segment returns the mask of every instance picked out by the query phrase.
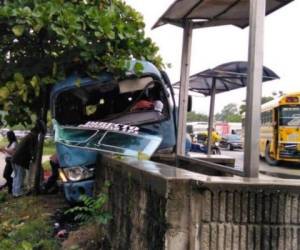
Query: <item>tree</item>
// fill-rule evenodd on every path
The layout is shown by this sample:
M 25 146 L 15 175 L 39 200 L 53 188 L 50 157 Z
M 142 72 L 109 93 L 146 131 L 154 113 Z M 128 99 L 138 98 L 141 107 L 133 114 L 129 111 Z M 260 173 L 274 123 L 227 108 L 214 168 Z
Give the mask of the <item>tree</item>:
M 274 91 L 272 92 L 272 96 L 274 97 L 278 96 L 276 97 L 280 97 L 286 94 L 281 90 L 277 91 L 279 92 Z
M 9 125 L 20 123 L 31 124 L 31 114 L 35 113 L 40 116 L 41 107 L 48 102 L 47 97 L 51 88 L 49 86 L 63 79 L 72 72 L 76 72 L 80 74 L 87 74 L 93 77 L 103 70 L 114 73 L 118 76 L 122 75 L 128 67 L 129 58 L 145 59 L 153 62 L 158 67 L 162 67 L 162 59 L 157 55 L 158 49 L 149 38 L 145 37 L 143 20 L 141 15 L 120 0 L 5 0 L 0 3 L 0 70 L 0 103 L 7 114 L 5 118 Z M 141 64 L 136 64 L 136 71 L 141 70 Z
M 208 116 L 204 114 L 194 112 L 193 110 L 192 112 L 188 112 L 187 115 L 187 120 L 188 122 L 201 121 L 208 121 Z
M 94 77 L 102 71 L 111 72 L 117 77 L 122 77 L 128 68 L 130 59 L 144 59 L 152 62 L 159 67 L 163 66 L 161 58 L 158 54 L 158 49 L 150 39 L 145 37 L 143 20 L 141 15 L 120 0 L 0 0 L 0 7 L 0 104 L 6 113 L 4 118 L 9 125 L 21 123 L 25 125 L 32 123 L 33 114 L 46 124 L 50 90 L 52 85 L 62 80 L 72 73 Z M 43 137 L 40 137 L 33 174 L 36 192 L 38 192 L 43 142 Z M 137 74 L 142 71 L 142 65 L 138 62 L 134 67 Z
M 262 97 L 261 100 L 261 104 L 267 103 L 268 102 L 274 99 L 274 97 L 272 96 L 268 96 L 266 97 Z M 239 113 L 242 114 L 246 112 L 246 103 L 245 105 L 246 100 L 243 100 L 243 104 L 240 105 L 239 110 L 240 110 Z
M 230 103 L 223 107 L 223 108 L 221 112 L 222 113 L 218 113 L 215 115 L 215 119 L 219 121 L 234 122 L 241 122 L 241 116 L 238 111 L 238 107 L 237 104 L 231 103 Z

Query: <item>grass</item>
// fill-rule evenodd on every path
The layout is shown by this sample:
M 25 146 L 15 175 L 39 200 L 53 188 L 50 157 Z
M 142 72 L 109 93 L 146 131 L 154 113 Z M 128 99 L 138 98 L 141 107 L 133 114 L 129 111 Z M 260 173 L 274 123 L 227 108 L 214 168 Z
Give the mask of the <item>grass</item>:
M 1 148 L 6 146 L 8 143 L 7 139 L 4 137 L 0 137 L 0 146 Z
M 47 171 L 51 171 L 51 169 L 50 160 L 48 160 L 42 163 L 42 165 L 44 170 Z
M 56 152 L 55 143 L 53 139 L 46 139 L 44 142 L 43 155 L 51 155 L 55 153 Z
M 65 220 L 61 221 L 61 217 L 57 215 L 66 209 L 67 206 L 62 195 L 30 196 L 26 196 L 14 199 L 6 193 L 0 191 L 0 250 L 57 250 L 70 249 L 84 250 L 93 249 L 108 249 L 102 246 L 103 232 L 96 223 L 80 224 L 69 226 L 69 229 L 76 229 L 68 232 L 68 238 L 62 241 L 56 238 L 54 234 L 54 222 L 58 221 L 64 225 L 62 228 L 65 228 L 66 224 L 70 222 Z
M 51 215 L 56 209 L 65 205 L 63 199 L 56 196 L 49 196 L 45 197 L 41 196 L 35 197 L 23 197 L 16 199 L 12 199 L 8 194 L 0 204 L 0 249 L 12 250 L 25 249 L 23 250 L 30 249 L 53 250 L 60 249 L 59 243 L 53 236 L 53 221 L 51 221 Z M 3 197 L 3 191 L 1 194 Z

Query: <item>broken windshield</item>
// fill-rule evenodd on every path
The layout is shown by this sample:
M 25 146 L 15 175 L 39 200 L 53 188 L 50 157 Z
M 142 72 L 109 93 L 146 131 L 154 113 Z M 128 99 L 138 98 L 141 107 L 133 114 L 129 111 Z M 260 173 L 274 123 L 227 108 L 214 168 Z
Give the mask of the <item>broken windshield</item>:
M 134 157 L 138 158 L 141 154 L 148 158 L 152 155 L 159 146 L 162 140 L 161 136 L 144 133 L 137 127 L 119 124 L 100 122 L 91 122 L 75 127 L 61 126 L 54 120 L 55 136 L 55 141 L 69 146 L 88 149 L 103 152 L 107 152 L 115 154 Z

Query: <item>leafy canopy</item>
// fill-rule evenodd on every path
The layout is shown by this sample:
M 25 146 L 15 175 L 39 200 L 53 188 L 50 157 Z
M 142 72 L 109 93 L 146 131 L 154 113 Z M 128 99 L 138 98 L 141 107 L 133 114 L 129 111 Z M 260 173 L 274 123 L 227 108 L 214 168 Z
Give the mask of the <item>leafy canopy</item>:
M 237 104 L 233 103 L 228 103 L 230 104 L 225 105 L 220 113 L 218 113 L 215 115 L 215 119 L 218 121 L 235 122 L 241 122 L 241 116 L 239 112 Z
M 261 99 L 261 104 L 267 103 L 268 102 L 274 99 L 275 98 L 272 96 L 263 96 Z M 240 110 L 239 112 L 241 115 L 245 113 L 246 111 L 246 100 L 243 100 L 243 104 L 240 105 L 239 110 Z M 277 94 L 275 92 L 275 95 L 274 96 Z
M 204 121 L 208 121 L 208 116 L 204 114 L 193 112 L 195 111 L 190 111 L 192 112 L 188 112 L 187 115 L 187 121 L 190 122 Z
M 157 53 L 158 49 L 150 39 L 145 37 L 143 19 L 140 14 L 120 0 L 0 0 L 0 102 L 3 106 L 3 110 L 8 112 L 6 119 L 10 126 L 20 122 L 26 124 L 31 123 L 31 114 L 38 112 L 41 107 L 41 101 L 40 97 L 41 87 L 54 84 L 63 79 L 72 72 L 86 73 L 93 76 L 104 70 L 120 75 L 125 72 L 130 58 L 143 59 L 153 62 L 157 67 L 162 67 L 162 60 Z

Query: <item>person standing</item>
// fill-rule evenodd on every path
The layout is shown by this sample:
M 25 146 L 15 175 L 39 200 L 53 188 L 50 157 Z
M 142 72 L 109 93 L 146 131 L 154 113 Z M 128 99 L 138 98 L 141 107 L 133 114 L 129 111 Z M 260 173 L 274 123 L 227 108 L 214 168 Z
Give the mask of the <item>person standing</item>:
M 38 135 L 42 128 L 37 124 L 33 129 L 31 129 L 30 133 L 25 136 L 17 146 L 14 154 L 12 157 L 12 164 L 14 173 L 13 174 L 13 178 L 12 193 L 14 197 L 18 197 L 23 195 L 24 193 L 23 187 L 24 185 L 24 181 L 26 172 L 26 168 L 28 171 L 30 164 L 30 162 L 33 160 L 36 150 L 37 143 L 38 139 Z
M 6 137 L 7 135 L 8 144 L 6 147 L 2 148 L 0 148 L 0 152 L 4 153 L 5 157 L 5 160 L 6 164 L 4 169 L 3 176 L 6 181 L 6 183 L 0 187 L 0 190 L 6 187 L 8 188 L 8 193 L 12 193 L 12 188 L 13 178 L 11 177 L 13 170 L 11 160 L 16 148 L 17 144 L 17 139 L 14 132 L 10 130 L 10 131 L 7 132 Z

